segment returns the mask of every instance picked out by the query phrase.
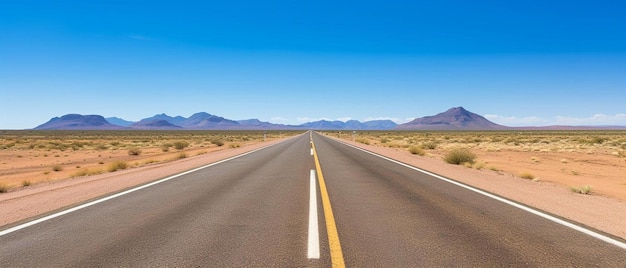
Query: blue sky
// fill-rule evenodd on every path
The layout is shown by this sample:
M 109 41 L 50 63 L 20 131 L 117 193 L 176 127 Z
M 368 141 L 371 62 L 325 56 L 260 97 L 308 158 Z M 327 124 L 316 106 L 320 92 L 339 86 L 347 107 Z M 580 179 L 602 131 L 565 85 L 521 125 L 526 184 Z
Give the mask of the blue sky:
M 362 120 L 388 118 L 400 123 L 460 106 L 503 125 L 626 125 L 626 1 L 270 1 L 54 1 L 2 0 L 0 4 L 0 129 L 32 128 L 56 116 L 73 113 L 115 116 L 134 121 L 160 113 L 187 116 L 202 111 L 232 119 L 256 118 L 276 123 L 297 124 L 317 119 Z

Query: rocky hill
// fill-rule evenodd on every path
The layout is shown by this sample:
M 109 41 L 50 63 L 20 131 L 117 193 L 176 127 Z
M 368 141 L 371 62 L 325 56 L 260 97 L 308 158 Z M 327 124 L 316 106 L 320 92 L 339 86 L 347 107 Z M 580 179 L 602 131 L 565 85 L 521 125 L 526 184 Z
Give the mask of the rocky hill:
M 508 127 L 496 124 L 477 114 L 468 111 L 462 107 L 455 107 L 433 116 L 428 116 L 415 119 L 407 123 L 399 125 L 394 128 L 396 130 L 503 130 L 508 129 Z
M 126 127 L 110 124 L 103 116 L 97 115 L 89 115 L 70 114 L 59 117 L 55 117 L 43 124 L 36 127 L 35 130 L 116 130 L 127 129 Z

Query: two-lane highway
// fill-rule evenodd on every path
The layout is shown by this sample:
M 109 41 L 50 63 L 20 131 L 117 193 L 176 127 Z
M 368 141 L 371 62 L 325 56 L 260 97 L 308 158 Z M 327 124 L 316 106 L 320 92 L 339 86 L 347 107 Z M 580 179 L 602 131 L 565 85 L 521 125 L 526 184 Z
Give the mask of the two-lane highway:
M 121 194 L 68 213 L 63 212 L 47 220 L 0 231 L 0 267 L 72 266 L 77 267 L 105 266 L 240 267 L 328 267 L 332 265 L 356 267 L 503 266 L 580 266 L 626 267 L 626 248 L 612 244 L 471 190 L 338 142 L 315 133 L 308 133 L 251 153 L 163 180 L 147 187 Z

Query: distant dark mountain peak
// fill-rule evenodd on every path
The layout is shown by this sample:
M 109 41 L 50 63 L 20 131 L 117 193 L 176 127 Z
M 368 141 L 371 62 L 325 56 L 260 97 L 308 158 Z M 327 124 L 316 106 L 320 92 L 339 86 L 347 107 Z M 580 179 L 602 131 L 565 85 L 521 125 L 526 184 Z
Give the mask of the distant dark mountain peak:
M 461 107 L 455 107 L 433 116 L 427 116 L 415 119 L 413 121 L 399 125 L 394 129 L 403 130 L 491 130 L 506 129 L 507 127 L 496 124 L 477 114 L 471 112 Z
M 147 120 L 164 120 L 172 124 L 177 125 L 181 123 L 187 119 L 181 116 L 172 117 L 164 113 L 160 114 L 158 114 L 150 118 L 147 118 L 143 120 L 149 119 Z
M 132 125 L 132 128 L 141 129 L 183 129 L 180 126 L 173 124 L 168 121 L 163 119 L 161 121 L 160 119 L 148 120 L 145 119 Z
M 241 125 L 236 121 L 227 119 L 223 117 L 218 116 L 209 114 L 205 112 L 200 112 L 193 115 L 184 121 L 179 125 L 187 129 L 230 129 L 239 127 Z
M 89 130 L 108 129 L 112 130 L 119 129 L 126 129 L 120 126 L 114 125 L 108 122 L 103 116 L 97 115 L 88 115 L 72 114 L 68 114 L 60 117 L 55 117 L 43 124 L 35 128 L 39 130 Z

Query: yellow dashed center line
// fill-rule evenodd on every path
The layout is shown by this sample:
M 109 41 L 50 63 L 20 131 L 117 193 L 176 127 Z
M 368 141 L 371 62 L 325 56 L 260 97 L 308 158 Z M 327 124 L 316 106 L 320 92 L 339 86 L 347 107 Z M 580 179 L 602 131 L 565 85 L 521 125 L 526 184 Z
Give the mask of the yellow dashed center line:
M 344 259 L 341 247 L 337 229 L 329 197 L 324 179 L 316 149 L 311 136 L 311 145 L 314 153 L 314 157 L 319 184 L 327 230 L 328 239 L 330 252 L 331 257 L 332 267 L 345 267 Z

